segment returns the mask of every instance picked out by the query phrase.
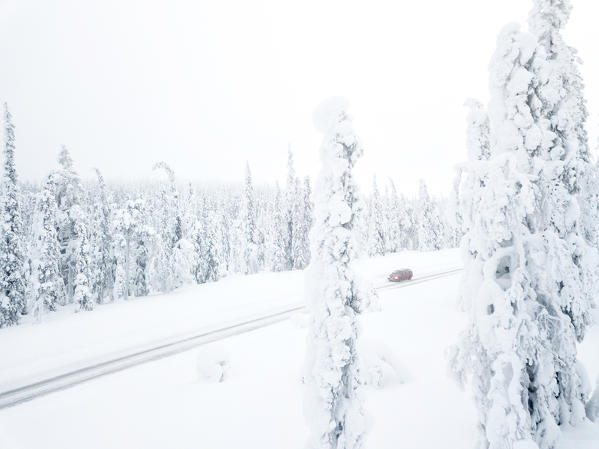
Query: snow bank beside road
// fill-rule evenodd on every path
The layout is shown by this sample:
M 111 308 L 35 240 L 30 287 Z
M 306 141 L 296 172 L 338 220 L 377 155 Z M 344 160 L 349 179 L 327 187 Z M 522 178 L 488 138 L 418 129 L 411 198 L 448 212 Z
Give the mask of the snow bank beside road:
M 0 410 L 0 447 L 8 449 L 35 449 L 42 447 L 101 449 L 112 447 L 155 449 L 174 446 L 178 449 L 258 447 L 265 449 L 303 449 L 308 433 L 302 413 L 303 389 L 300 375 L 303 371 L 306 329 L 288 320 L 274 325 L 111 375 L 7 409 Z M 384 383 L 381 388 L 366 388 L 366 407 L 372 421 L 364 448 L 389 449 L 403 447 L 412 449 L 473 448 L 476 438 L 476 413 L 469 393 L 462 391 L 448 376 L 444 351 L 463 328 L 466 317 L 455 309 L 455 298 L 460 277 L 456 275 L 405 288 L 381 291 L 382 312 L 363 315 L 361 334 L 367 350 L 398 361 L 405 373 L 404 382 Z M 198 381 L 198 360 L 204 350 L 213 346 L 208 354 L 225 355 L 232 368 L 222 383 Z M 599 424 L 585 424 L 579 428 L 565 431 L 558 449 L 595 449 L 599 440 Z M 589 334 L 588 351 L 582 351 L 581 358 L 586 365 L 591 351 L 599 342 L 599 329 L 596 325 Z
M 93 363 L 138 347 L 168 339 L 207 327 L 212 327 L 268 312 L 303 301 L 304 276 L 302 271 L 275 273 L 263 273 L 247 276 L 232 276 L 217 282 L 198 285 L 188 285 L 170 294 L 149 296 L 99 306 L 92 312 L 75 314 L 71 307 L 45 315 L 45 321 L 39 324 L 24 322 L 21 326 L 0 329 L 0 392 L 17 386 Z M 361 260 L 355 264 L 362 276 L 377 285 L 385 281 L 387 273 L 401 264 L 415 268 L 415 276 L 419 276 L 419 269 L 433 271 L 460 263 L 457 249 L 426 253 L 408 252 Z

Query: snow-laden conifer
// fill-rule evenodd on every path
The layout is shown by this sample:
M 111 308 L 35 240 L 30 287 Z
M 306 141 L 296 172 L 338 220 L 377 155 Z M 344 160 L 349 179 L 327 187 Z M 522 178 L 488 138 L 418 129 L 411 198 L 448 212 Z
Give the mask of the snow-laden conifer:
M 75 288 L 76 270 L 79 247 L 79 243 L 76 231 L 78 218 L 83 218 L 79 212 L 83 191 L 80 179 L 74 168 L 74 164 L 67 147 L 63 146 L 58 156 L 59 169 L 55 170 L 53 177 L 55 181 L 55 195 L 57 207 L 57 233 L 61 255 L 60 269 L 67 294 L 67 302 L 72 302 Z
M 252 274 L 257 272 L 259 268 L 258 263 L 258 249 L 256 239 L 257 232 L 256 227 L 255 199 L 251 173 L 248 162 L 246 165 L 244 187 L 241 200 L 240 215 L 240 235 L 239 242 L 242 246 L 240 253 L 240 266 L 244 274 Z
M 539 173 L 539 185 L 542 190 L 544 203 L 542 221 L 538 226 L 543 229 L 546 236 L 560 241 L 563 246 L 561 255 L 552 261 L 566 266 L 552 266 L 553 281 L 559 285 L 559 291 L 552 293 L 560 297 L 561 308 L 570 316 L 578 339 L 583 339 L 597 292 L 598 270 L 596 250 L 590 247 L 599 245 L 598 223 L 599 219 L 597 199 L 599 185 L 596 181 L 596 169 L 591 165 L 585 123 L 588 115 L 583 92 L 584 85 L 578 67 L 579 61 L 575 50 L 564 42 L 561 31 L 567 22 L 572 8 L 570 0 L 534 0 L 534 5 L 529 17 L 529 26 L 541 47 L 536 53 L 532 68 L 535 78 L 535 92 L 539 100 L 531 106 L 540 130 L 536 132 L 538 157 L 546 161 Z
M 43 185 L 38 202 L 39 221 L 38 226 L 35 230 L 38 258 L 35 270 L 37 277 L 35 296 L 35 312 L 39 321 L 44 311 L 55 311 L 59 305 L 66 303 L 66 293 L 63 279 L 60 273 L 60 252 L 56 228 L 56 217 L 57 207 L 55 199 L 55 174 L 50 174 Z
M 516 26 L 509 26 L 501 33 L 491 67 L 491 101 L 489 107 L 490 150 L 488 159 L 484 157 L 484 138 L 472 145 L 468 170 L 472 178 L 467 205 L 468 227 L 464 241 L 465 277 L 462 296 L 472 321 L 453 360 L 462 379 L 470 377 L 480 416 L 480 446 L 492 449 L 511 447 L 518 441 L 533 441 L 542 449 L 553 449 L 559 440 L 559 425 L 579 423 L 584 415 L 585 387 L 576 358 L 576 341 L 584 334 L 587 295 L 584 275 L 577 265 L 577 259 L 585 255 L 578 248 L 585 245 L 576 234 L 577 205 L 575 197 L 553 175 L 563 168 L 559 148 L 553 148 L 558 138 L 551 126 L 551 120 L 538 112 L 544 100 L 537 95 L 540 80 L 536 74 L 537 64 L 545 59 L 545 48 L 538 47 L 534 37 L 520 32 Z M 565 214 L 558 220 L 558 205 Z M 548 179 L 553 179 L 553 188 L 548 188 Z
M 271 271 L 282 271 L 286 269 L 287 263 L 285 251 L 287 228 L 287 223 L 285 219 L 285 212 L 283 209 L 283 201 L 280 187 L 277 182 L 276 187 L 275 196 L 273 201 L 272 216 L 269 233 L 268 254 L 269 264 Z
M 286 264 L 286 270 L 292 270 L 295 265 L 294 243 L 297 241 L 296 230 L 297 232 L 298 204 L 298 184 L 295 172 L 293 154 L 289 147 L 288 154 L 288 173 L 285 194 L 285 204 L 286 238 L 285 250 Z
M 351 121 L 346 112 L 347 103 L 344 99 L 332 98 L 322 103 L 315 111 L 315 124 L 324 137 L 320 152 L 322 167 L 314 192 L 315 214 L 314 225 L 311 232 L 312 258 L 307 279 L 308 305 L 311 315 L 308 343 L 306 380 L 307 386 L 306 414 L 310 422 L 311 435 L 308 447 L 312 449 L 356 449 L 362 447 L 365 429 L 364 413 L 360 396 L 357 347 L 358 331 L 357 316 L 361 307 L 361 299 L 354 274 L 350 266 L 355 255 L 354 236 L 358 207 L 358 193 L 352 172 L 355 164 L 362 153 L 362 148 L 353 131 Z
M 112 293 L 114 282 L 116 267 L 113 251 L 114 248 L 111 230 L 111 212 L 108 200 L 107 186 L 100 171 L 96 168 L 94 169 L 97 176 L 99 193 L 99 207 L 95 208 L 97 219 L 98 228 L 93 230 L 95 238 L 93 242 L 93 249 L 96 255 L 95 264 L 95 269 L 96 273 L 92 276 L 94 280 L 94 289 L 98 303 L 102 303 L 106 297 L 113 299 Z
M 181 286 L 185 281 L 191 277 L 191 264 L 188 253 L 192 245 L 183 234 L 183 221 L 179 196 L 175 180 L 175 173 L 166 162 L 162 161 L 155 164 L 153 169 L 165 173 L 168 181 L 160 186 L 160 198 L 153 211 L 154 216 L 152 228 L 157 232 L 156 250 L 150 269 L 153 287 L 156 291 L 168 292 Z
M 215 281 L 219 279 L 221 268 L 221 260 L 218 230 L 218 217 L 204 202 L 200 215 L 200 219 L 196 221 L 193 238 L 195 256 L 193 273 L 197 283 L 202 283 Z
M 26 307 L 25 294 L 26 290 L 25 279 L 25 261 L 23 235 L 23 224 L 21 214 L 20 201 L 15 160 L 15 138 L 14 127 L 8 107 L 5 102 L 4 107 L 4 167 L 2 179 L 2 201 L 0 215 L 0 327 L 17 324 L 22 313 L 26 313 Z
M 490 141 L 489 118 L 485 107 L 478 100 L 470 99 L 465 103 L 468 108 L 466 142 L 468 158 L 469 163 L 458 165 L 451 201 L 457 218 L 457 224 L 462 232 L 467 234 L 468 238 L 473 238 L 472 234 L 468 234 L 479 208 L 481 197 L 477 195 L 487 183 L 480 171 L 486 169 L 486 165 L 478 162 L 488 160 L 490 156 Z
M 74 269 L 75 275 L 73 288 L 74 292 L 73 300 L 78 306 L 78 310 L 89 311 L 93 310 L 94 303 L 91 288 L 89 263 L 90 255 L 90 249 L 84 213 L 81 207 L 76 206 L 71 209 L 71 216 L 75 224 L 74 233 L 76 238 L 74 242 L 75 249 L 74 256 Z
M 440 219 L 439 209 L 434 201 L 430 196 L 425 182 L 422 179 L 420 182 L 419 195 L 415 208 L 415 212 L 417 227 L 417 233 L 418 249 L 424 251 L 437 250 L 441 248 L 441 243 L 442 225 Z
M 299 234 L 300 234 L 299 242 L 301 242 L 300 249 L 301 254 L 298 257 L 299 260 L 297 264 L 297 268 L 304 268 L 309 264 L 310 258 L 310 246 L 309 235 L 312 227 L 313 215 L 312 191 L 310 179 L 307 175 L 304 180 L 302 192 L 301 223 Z
M 383 206 L 375 176 L 373 180 L 373 191 L 370 199 L 368 221 L 368 253 L 370 256 L 381 255 L 385 254 L 385 239 L 383 225 Z
M 115 252 L 117 264 L 114 292 L 115 298 L 121 298 L 128 299 L 130 295 L 145 294 L 149 291 L 148 268 L 147 264 L 148 240 L 153 231 L 144 225 L 145 203 L 141 200 L 129 200 L 124 207 L 115 211 L 113 227 L 115 234 Z

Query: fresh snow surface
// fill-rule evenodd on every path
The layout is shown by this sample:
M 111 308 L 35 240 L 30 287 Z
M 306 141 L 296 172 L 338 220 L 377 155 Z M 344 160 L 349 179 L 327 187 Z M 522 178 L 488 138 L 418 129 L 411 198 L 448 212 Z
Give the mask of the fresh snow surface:
M 212 329 L 303 303 L 304 276 L 302 271 L 263 273 L 247 276 L 232 276 L 217 282 L 186 286 L 170 294 L 139 298 L 98 306 L 94 311 L 73 313 L 74 307 L 68 307 L 57 312 L 45 314 L 43 323 L 35 324 L 25 321 L 22 325 L 0 329 L 0 392 L 12 388 L 115 356 L 127 353 L 137 348 L 204 329 Z M 460 265 L 457 250 L 446 250 L 438 253 L 406 252 L 358 261 L 357 268 L 375 287 L 386 283 L 385 276 L 393 269 L 410 266 L 418 276 Z
M 36 449 L 40 447 L 68 449 L 100 449 L 226 448 L 303 449 L 308 434 L 302 409 L 304 393 L 302 383 L 306 330 L 304 317 L 298 316 L 293 319 L 197 348 L 184 353 L 107 376 L 0 411 L 0 449 Z M 460 390 L 447 374 L 445 351 L 448 345 L 456 341 L 458 332 L 464 327 L 466 316 L 455 309 L 460 274 L 404 288 L 380 290 L 381 310 L 361 316 L 361 349 L 368 352 L 365 362 L 368 373 L 382 372 L 380 387 L 366 386 L 366 408 L 371 422 L 365 448 L 388 449 L 402 447 L 413 449 L 473 448 L 476 435 L 476 413 L 468 394 Z M 438 269 L 456 266 L 460 262 L 456 250 L 438 253 L 407 253 L 358 262 L 359 270 L 372 279 L 396 268 L 410 266 L 416 275 L 436 264 Z M 599 441 L 599 425 L 590 423 L 575 430 L 566 430 L 559 449 L 596 449 Z M 580 350 L 592 380 L 599 374 L 599 328 L 593 327 Z M 81 319 L 82 315 L 58 317 L 39 326 L 24 326 L 32 334 L 57 322 L 68 328 L 72 319 Z M 222 361 L 226 367 L 221 383 L 204 370 Z M 142 313 L 157 307 L 151 301 L 160 301 L 160 296 L 131 302 L 138 304 Z M 263 295 L 278 287 L 265 283 L 278 276 L 260 274 Z M 199 307 L 187 313 L 190 309 L 177 310 L 178 314 L 208 313 Z M 294 298 L 301 297 L 301 280 L 296 280 Z M 127 303 L 99 308 L 91 316 L 105 309 L 127 307 Z M 232 278 L 222 283 L 239 283 L 242 289 L 244 280 Z M 280 274 L 284 277 L 301 276 L 301 272 Z M 177 300 L 177 294 L 163 297 Z M 0 353 L 8 354 L 6 345 Z M 178 307 L 186 303 L 179 298 Z

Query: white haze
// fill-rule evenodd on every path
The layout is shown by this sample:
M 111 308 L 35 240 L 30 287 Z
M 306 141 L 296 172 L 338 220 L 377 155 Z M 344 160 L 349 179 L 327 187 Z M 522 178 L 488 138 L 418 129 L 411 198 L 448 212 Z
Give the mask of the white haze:
M 332 95 L 348 96 L 356 130 L 364 142 L 365 153 L 357 179 L 369 189 L 375 170 L 380 184 L 392 177 L 399 190 L 412 195 L 417 191 L 419 178 L 425 178 L 434 193 L 443 194 L 450 188 L 454 165 L 465 158 L 464 100 L 471 95 L 487 101 L 487 67 L 498 31 L 509 21 L 525 23 L 531 2 L 519 0 L 344 1 L 236 0 L 187 1 L 183 0 L 0 0 L 0 99 L 9 102 L 17 129 L 17 163 L 22 180 L 40 180 L 54 165 L 61 143 L 68 145 L 81 176 L 91 176 L 91 167 L 99 167 L 109 180 L 152 178 L 152 164 L 165 159 L 174 169 L 179 178 L 210 182 L 242 182 L 246 159 L 257 182 L 285 181 L 287 145 L 293 148 L 299 175 L 317 173 L 319 137 L 312 122 L 312 109 L 322 98 Z M 583 70 L 591 114 L 588 129 L 595 147 L 599 96 L 599 58 L 594 47 L 599 40 L 599 30 L 594 24 L 599 5 L 592 0 L 577 0 L 565 34 L 569 44 L 577 47 L 585 63 Z

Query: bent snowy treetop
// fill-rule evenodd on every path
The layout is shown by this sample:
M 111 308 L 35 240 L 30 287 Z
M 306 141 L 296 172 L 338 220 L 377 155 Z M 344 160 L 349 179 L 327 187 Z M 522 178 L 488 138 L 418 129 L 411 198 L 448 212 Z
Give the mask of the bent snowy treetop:
M 313 120 L 316 127 L 320 132 L 325 133 L 333 126 L 338 123 L 338 119 L 346 113 L 349 105 L 347 98 L 343 97 L 329 97 L 321 102 L 316 108 L 313 114 Z

